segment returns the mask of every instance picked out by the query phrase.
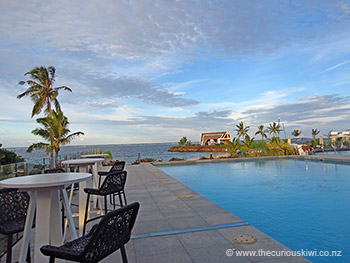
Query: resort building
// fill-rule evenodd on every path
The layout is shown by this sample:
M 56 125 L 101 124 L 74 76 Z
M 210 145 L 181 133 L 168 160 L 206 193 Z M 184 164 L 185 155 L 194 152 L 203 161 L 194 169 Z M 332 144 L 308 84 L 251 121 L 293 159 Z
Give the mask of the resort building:
M 348 130 L 345 130 L 341 132 L 332 132 L 334 131 L 329 132 L 329 137 L 330 141 L 335 141 L 339 138 L 343 141 L 349 141 L 350 139 L 350 129 L 346 129 Z
M 231 141 L 232 143 L 232 137 L 230 133 L 226 132 L 212 132 L 210 133 L 203 133 L 201 134 L 200 145 L 212 145 L 217 143 L 221 143 L 225 141 Z

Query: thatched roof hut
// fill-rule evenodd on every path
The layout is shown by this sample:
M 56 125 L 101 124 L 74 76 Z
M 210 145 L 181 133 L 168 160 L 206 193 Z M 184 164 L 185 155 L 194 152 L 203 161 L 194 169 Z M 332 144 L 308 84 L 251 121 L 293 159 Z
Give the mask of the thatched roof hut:
M 210 142 L 214 141 L 214 143 L 220 143 L 226 140 L 228 140 L 232 142 L 232 138 L 230 133 L 226 132 L 212 132 L 210 133 L 203 133 L 201 134 L 200 145 L 208 145 L 213 144 Z

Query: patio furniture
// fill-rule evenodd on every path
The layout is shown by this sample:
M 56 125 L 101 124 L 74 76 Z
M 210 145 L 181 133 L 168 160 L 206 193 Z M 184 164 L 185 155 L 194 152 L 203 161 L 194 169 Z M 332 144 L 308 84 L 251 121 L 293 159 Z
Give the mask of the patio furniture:
M 92 173 L 92 183 L 94 188 L 98 188 L 98 173 L 97 175 L 98 163 L 99 163 L 105 160 L 102 158 L 87 158 L 83 159 L 78 159 L 61 161 L 62 165 L 69 165 L 77 170 L 79 169 L 79 172 L 84 172 L 88 173 L 89 171 L 89 167 L 91 167 Z M 80 215 L 84 214 L 85 204 L 86 201 L 85 198 L 84 188 L 89 187 L 87 184 L 85 187 L 79 187 L 79 196 L 81 196 L 84 198 L 79 198 L 79 215 Z M 84 223 L 84 219 L 83 216 L 79 216 L 79 235 L 82 235 L 82 231 Z M 96 197 L 93 201 L 94 207 L 97 207 L 98 202 Z M 72 190 L 69 199 L 71 204 L 72 196 L 72 192 L 73 194 Z
M 124 170 L 125 166 L 125 161 L 118 161 L 120 162 L 116 162 L 107 173 L 107 171 L 102 171 L 98 172 L 99 177 L 99 181 L 98 185 L 100 188 L 101 182 L 101 177 L 105 176 L 112 172 L 120 172 Z
M 131 234 L 137 215 L 140 205 L 136 202 L 113 211 L 105 215 L 99 223 L 100 224 L 95 225 L 88 234 L 67 243 L 59 247 L 55 246 L 45 245 L 40 249 L 43 254 L 50 257 L 50 263 L 54 263 L 56 257 L 62 259 L 78 262 L 98 262 L 119 249 L 121 250 L 122 259 L 124 263 L 127 263 L 127 258 L 124 245 L 130 240 Z
M 47 262 L 47 258 L 41 254 L 39 249 L 43 244 L 61 245 L 63 242 L 62 230 L 60 226 L 60 212 L 59 207 L 60 197 L 62 198 L 69 225 L 72 238 L 77 238 L 74 221 L 73 222 L 72 212 L 68 203 L 68 197 L 64 187 L 75 182 L 80 182 L 80 189 L 86 187 L 86 181 L 91 180 L 91 174 L 87 173 L 56 173 L 54 174 L 41 174 L 18 177 L 7 179 L 0 181 L 0 186 L 7 188 L 17 188 L 23 191 L 28 191 L 30 198 L 25 224 L 19 258 L 19 263 L 24 263 L 31 234 L 31 230 L 34 220 L 34 214 L 36 210 L 35 227 L 35 238 L 34 247 L 36 248 L 34 252 L 34 263 Z M 83 219 L 84 209 L 80 217 Z M 83 197 L 79 196 L 81 198 L 85 201 Z M 81 193 L 86 196 L 84 192 Z
M 124 171 L 125 165 L 125 161 L 118 161 L 113 165 L 109 171 L 98 171 L 99 179 L 98 187 L 100 187 L 101 183 L 101 179 L 103 176 L 107 176 L 109 173 L 114 172 L 119 172 Z M 113 206 L 115 202 L 115 195 L 111 195 L 110 198 L 110 202 Z M 126 197 L 124 191 L 122 191 L 121 194 L 123 194 L 125 202 L 126 205 Z
M 18 189 L 10 188 L 5 189 L 0 189 L 0 233 L 7 236 L 7 248 L 6 263 L 11 263 L 12 255 L 13 238 L 13 234 L 19 233 L 24 230 L 27 212 L 28 207 L 30 199 L 28 193 L 24 192 L 19 192 Z M 30 250 L 28 250 L 27 261 L 30 262 Z
M 107 206 L 107 196 L 116 194 L 120 196 L 119 197 L 120 206 L 123 206 L 123 202 L 121 196 L 121 192 L 124 192 L 124 189 L 127 177 L 127 171 L 120 172 L 113 172 L 109 173 L 105 179 L 102 184 L 98 189 L 92 188 L 85 188 L 84 191 L 87 195 L 86 207 L 85 212 L 83 232 L 83 236 L 85 233 L 87 223 L 100 218 L 104 216 L 95 217 L 88 220 L 87 218 L 88 214 L 88 210 L 90 195 L 95 195 L 99 196 L 104 197 L 104 211 L 106 215 L 108 211 Z M 113 204 L 113 209 L 115 209 L 115 201 Z M 125 202 L 126 205 L 126 199 Z

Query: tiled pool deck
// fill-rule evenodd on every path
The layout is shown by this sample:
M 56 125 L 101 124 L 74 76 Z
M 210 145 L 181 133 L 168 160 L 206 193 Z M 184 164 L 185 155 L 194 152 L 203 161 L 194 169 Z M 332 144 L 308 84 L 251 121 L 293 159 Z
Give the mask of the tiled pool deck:
M 127 244 L 126 249 L 129 262 L 179 262 L 183 263 L 192 262 L 310 262 L 301 257 L 287 257 L 251 256 L 239 257 L 235 255 L 230 257 L 226 255 L 226 249 L 234 249 L 244 251 L 253 250 L 278 251 L 289 250 L 288 248 L 250 225 L 214 229 L 176 234 L 170 234 L 164 233 L 158 236 L 154 233 L 183 229 L 190 229 L 243 222 L 242 220 L 197 193 L 150 164 L 143 164 L 132 166 L 127 166 L 128 176 L 126 191 L 128 203 L 137 201 L 142 205 L 133 232 L 134 238 Z M 237 234 L 247 234 L 252 235 L 257 239 L 256 243 L 248 245 L 241 245 L 232 241 L 232 237 Z M 102 262 L 121 262 L 120 252 L 107 258 Z M 193 194 L 193 198 L 182 198 Z

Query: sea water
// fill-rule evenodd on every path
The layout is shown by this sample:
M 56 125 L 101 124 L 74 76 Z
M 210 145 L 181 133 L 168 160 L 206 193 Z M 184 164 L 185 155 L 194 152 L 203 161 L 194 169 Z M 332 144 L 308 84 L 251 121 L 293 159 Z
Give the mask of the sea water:
M 157 161 L 159 160 L 168 161 L 172 158 L 182 158 L 186 159 L 197 158 L 202 156 L 209 157 L 210 153 L 204 152 L 201 153 L 197 152 L 168 152 L 168 149 L 174 146 L 178 146 L 177 143 L 145 143 L 143 144 L 120 144 L 98 145 L 65 146 L 61 147 L 59 160 L 64 158 L 65 155 L 72 157 L 73 153 L 78 153 L 87 151 L 91 149 L 100 149 L 103 153 L 107 151 L 111 152 L 113 156 L 113 160 L 117 159 L 125 161 L 128 163 L 132 163 L 137 159 L 140 153 L 141 158 L 151 158 Z M 46 158 L 46 162 L 48 162 L 47 158 L 49 157 L 44 150 L 35 150 L 31 153 L 26 153 L 27 147 L 17 147 L 13 148 L 7 148 L 8 150 L 12 150 L 23 157 L 29 162 L 42 163 L 44 158 Z M 223 153 L 213 153 L 214 156 Z

